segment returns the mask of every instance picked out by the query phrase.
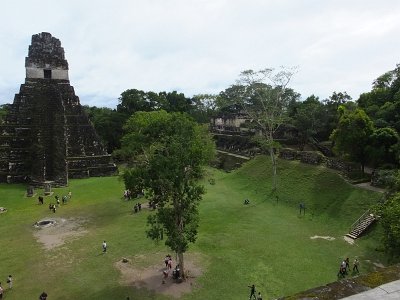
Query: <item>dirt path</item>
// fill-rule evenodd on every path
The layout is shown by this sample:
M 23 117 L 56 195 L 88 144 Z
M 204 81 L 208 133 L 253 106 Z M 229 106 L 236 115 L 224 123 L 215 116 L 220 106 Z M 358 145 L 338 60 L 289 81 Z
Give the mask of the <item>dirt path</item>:
M 355 184 L 354 186 L 369 190 L 377 192 L 384 193 L 385 191 L 385 189 L 380 188 L 372 186 L 371 186 L 369 182 L 364 182 L 366 183 Z

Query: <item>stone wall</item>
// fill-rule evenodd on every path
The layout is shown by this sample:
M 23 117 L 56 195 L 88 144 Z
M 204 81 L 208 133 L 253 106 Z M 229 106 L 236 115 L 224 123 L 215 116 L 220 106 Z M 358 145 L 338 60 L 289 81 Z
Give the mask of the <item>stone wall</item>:
M 318 165 L 322 164 L 331 169 L 337 170 L 341 172 L 346 175 L 349 175 L 351 172 L 360 170 L 361 168 L 360 164 L 350 162 L 346 162 L 337 158 L 328 157 L 324 156 L 321 152 L 317 151 L 299 151 L 287 148 L 279 150 L 279 157 L 284 159 L 291 160 L 298 160 L 304 163 L 315 165 Z

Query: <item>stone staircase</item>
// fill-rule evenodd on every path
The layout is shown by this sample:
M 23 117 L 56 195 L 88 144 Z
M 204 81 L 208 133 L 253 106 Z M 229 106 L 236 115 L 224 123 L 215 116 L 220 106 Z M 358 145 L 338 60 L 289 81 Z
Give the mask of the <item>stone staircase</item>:
M 349 233 L 345 235 L 353 239 L 356 239 L 361 236 L 364 231 L 377 220 L 376 216 L 371 213 L 370 214 L 370 210 L 368 210 L 355 222 L 354 222 L 350 228 Z

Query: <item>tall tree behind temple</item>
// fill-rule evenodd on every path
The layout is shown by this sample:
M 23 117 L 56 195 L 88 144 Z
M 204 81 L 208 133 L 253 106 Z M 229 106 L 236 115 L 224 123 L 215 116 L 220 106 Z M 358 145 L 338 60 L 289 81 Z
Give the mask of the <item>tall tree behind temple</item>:
M 84 106 L 84 108 L 95 128 L 107 150 L 108 153 L 112 153 L 115 149 L 119 149 L 121 145 L 121 140 L 123 132 L 122 128 L 125 123 L 127 119 L 126 114 L 118 113 L 115 109 L 105 108 L 106 107 L 99 108 L 95 106 L 94 107 Z
M 257 71 L 247 70 L 242 72 L 236 84 L 230 87 L 219 95 L 227 104 L 238 105 L 244 114 L 255 124 L 262 137 L 257 141 L 262 147 L 268 151 L 272 161 L 273 185 L 273 191 L 277 190 L 277 161 L 275 151 L 279 145 L 274 138 L 274 134 L 279 127 L 287 120 L 287 109 L 292 99 L 293 95 L 292 90 L 287 87 L 295 71 L 289 68 L 283 68 L 277 72 L 272 69 L 265 69 Z

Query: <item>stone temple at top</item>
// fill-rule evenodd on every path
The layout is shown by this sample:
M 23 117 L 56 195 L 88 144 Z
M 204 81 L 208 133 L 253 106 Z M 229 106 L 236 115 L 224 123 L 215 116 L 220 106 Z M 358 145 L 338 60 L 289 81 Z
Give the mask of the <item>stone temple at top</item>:
M 107 176 L 116 173 L 116 166 L 112 163 L 111 158 L 103 146 L 94 128 L 80 103 L 79 99 L 69 81 L 68 66 L 60 41 L 49 33 L 43 32 L 32 36 L 32 42 L 29 48 L 28 56 L 25 60 L 26 74 L 25 83 L 21 85 L 20 90 L 10 107 L 4 122 L 0 126 L 0 182 L 24 182 L 35 185 L 42 185 L 46 182 L 52 182 L 57 186 L 67 186 L 69 178 L 82 178 L 96 176 Z

